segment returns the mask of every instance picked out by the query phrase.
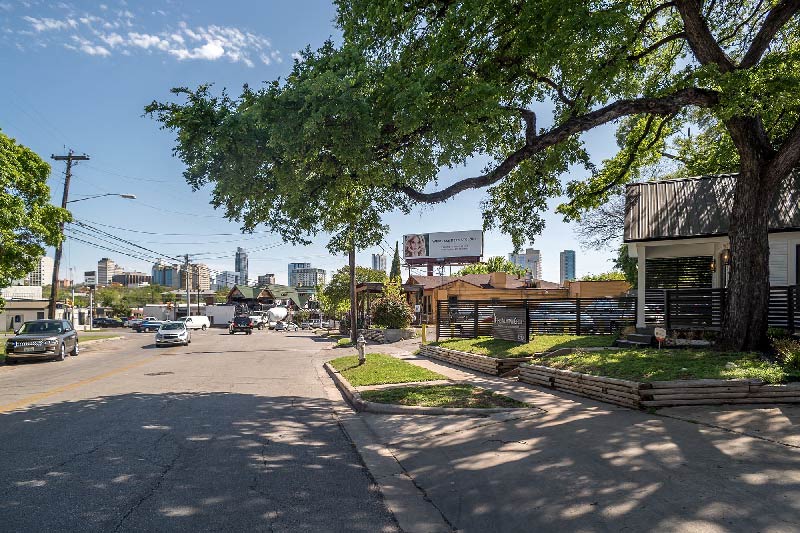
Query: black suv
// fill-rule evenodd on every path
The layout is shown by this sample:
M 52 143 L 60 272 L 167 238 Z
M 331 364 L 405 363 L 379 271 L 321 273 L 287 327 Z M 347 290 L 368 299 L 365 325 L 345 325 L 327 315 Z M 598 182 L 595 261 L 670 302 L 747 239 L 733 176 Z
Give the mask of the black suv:
M 233 318 L 229 325 L 229 334 L 233 334 L 237 332 L 244 332 L 249 335 L 252 334 L 254 325 L 250 318 L 246 316 L 239 316 Z

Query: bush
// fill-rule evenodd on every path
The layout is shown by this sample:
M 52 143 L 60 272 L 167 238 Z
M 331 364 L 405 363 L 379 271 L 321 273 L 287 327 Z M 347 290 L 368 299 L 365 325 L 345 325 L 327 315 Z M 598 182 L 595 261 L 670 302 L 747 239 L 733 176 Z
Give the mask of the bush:
M 775 350 L 778 362 L 787 369 L 800 371 L 800 342 L 791 338 L 783 337 L 785 338 L 773 338 L 772 343 L 773 349 Z
M 372 323 L 376 326 L 391 329 L 401 329 L 406 328 L 415 320 L 415 315 L 413 310 L 402 296 L 394 294 L 386 294 L 374 302 L 371 308 Z

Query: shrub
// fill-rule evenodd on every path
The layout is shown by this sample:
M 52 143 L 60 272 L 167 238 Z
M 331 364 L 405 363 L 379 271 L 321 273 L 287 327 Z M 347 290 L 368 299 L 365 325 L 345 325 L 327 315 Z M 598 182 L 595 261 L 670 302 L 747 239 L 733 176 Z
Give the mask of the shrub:
M 402 329 L 408 327 L 415 320 L 415 315 L 413 310 L 402 295 L 399 283 L 389 281 L 385 286 L 384 292 L 383 296 L 374 302 L 371 307 L 371 311 L 372 321 L 374 325 L 391 329 Z
M 800 342 L 794 339 L 783 337 L 785 338 L 773 338 L 772 343 L 773 348 L 775 351 L 779 363 L 789 370 L 796 370 L 800 371 Z

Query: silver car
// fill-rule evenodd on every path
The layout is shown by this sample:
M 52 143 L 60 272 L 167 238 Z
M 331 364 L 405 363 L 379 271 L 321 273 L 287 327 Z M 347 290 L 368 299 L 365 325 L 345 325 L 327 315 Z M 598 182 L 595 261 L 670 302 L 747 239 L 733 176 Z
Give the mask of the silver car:
M 191 330 L 187 329 L 185 322 L 165 322 L 159 328 L 155 336 L 155 343 L 156 347 L 171 345 L 181 345 L 188 346 L 191 342 Z
M 16 335 L 6 341 L 6 363 L 13 364 L 22 359 L 51 359 L 63 361 L 68 353 L 73 356 L 77 356 L 79 352 L 78 336 L 71 323 L 65 320 L 38 320 L 25 323 L 16 331 Z

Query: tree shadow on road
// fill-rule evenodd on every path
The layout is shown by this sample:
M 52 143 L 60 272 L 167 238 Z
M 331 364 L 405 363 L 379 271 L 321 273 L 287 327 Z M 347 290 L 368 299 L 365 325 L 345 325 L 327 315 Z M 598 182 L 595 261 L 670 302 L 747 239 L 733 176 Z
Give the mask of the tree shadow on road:
M 396 525 L 348 439 L 332 417 L 328 401 L 293 396 L 265 397 L 242 394 L 208 393 L 138 394 L 110 396 L 29 408 L 0 415 L 0 529 L 8 531 L 101 531 L 120 530 L 183 531 L 223 530 L 396 531 Z

